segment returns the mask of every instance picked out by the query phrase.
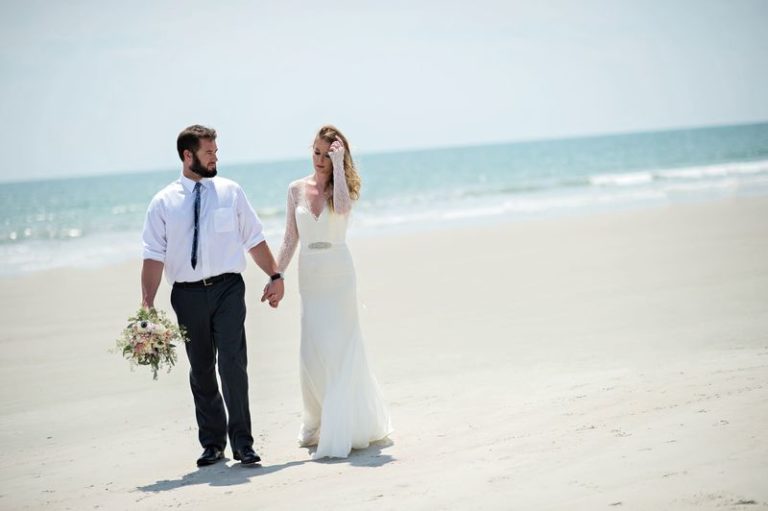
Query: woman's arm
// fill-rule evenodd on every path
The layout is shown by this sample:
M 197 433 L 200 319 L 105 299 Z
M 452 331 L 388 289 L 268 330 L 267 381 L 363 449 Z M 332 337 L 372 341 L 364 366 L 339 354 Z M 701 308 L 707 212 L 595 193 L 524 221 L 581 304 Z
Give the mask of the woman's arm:
M 350 212 L 352 208 L 352 201 L 350 195 L 344 167 L 344 157 L 345 147 L 338 139 L 332 143 L 329 153 L 333 166 L 333 178 L 334 182 L 333 189 L 333 204 L 335 213 L 346 214 Z
M 300 190 L 301 182 L 294 182 L 289 186 L 286 207 L 286 222 L 284 235 L 277 260 L 278 270 L 281 273 L 285 272 L 295 252 L 299 239 L 299 235 L 296 220 L 295 211 L 298 201 L 298 194 Z

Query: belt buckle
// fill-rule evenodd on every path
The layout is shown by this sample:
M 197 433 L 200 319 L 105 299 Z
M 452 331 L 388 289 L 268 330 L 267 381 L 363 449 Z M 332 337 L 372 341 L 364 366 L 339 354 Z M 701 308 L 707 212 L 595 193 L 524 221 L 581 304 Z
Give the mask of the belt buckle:
M 210 279 L 202 279 L 202 280 L 204 287 L 212 286 L 214 283 L 215 282 L 211 282 Z

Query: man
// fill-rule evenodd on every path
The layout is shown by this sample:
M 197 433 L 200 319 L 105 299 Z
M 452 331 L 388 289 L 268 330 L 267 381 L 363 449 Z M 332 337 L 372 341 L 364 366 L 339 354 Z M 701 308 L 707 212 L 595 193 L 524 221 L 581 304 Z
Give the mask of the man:
M 270 278 L 262 299 L 276 307 L 284 293 L 282 277 L 264 238 L 262 225 L 240 186 L 233 181 L 217 176 L 217 150 L 215 130 L 194 124 L 182 131 L 177 140 L 178 154 L 183 163 L 182 175 L 155 195 L 148 208 L 143 234 L 144 258 L 141 279 L 143 307 L 152 308 L 163 271 L 172 287 L 171 302 L 180 324 L 186 329 L 189 340 L 186 349 L 190 364 L 190 384 L 194 399 L 200 442 L 204 450 L 197 462 L 198 466 L 210 465 L 222 459 L 228 436 L 234 459 L 244 464 L 260 463 L 261 459 L 254 450 L 248 399 L 247 353 L 244 325 L 246 310 L 244 298 L 245 286 L 240 274 L 246 267 L 245 250 Z M 220 394 L 215 371 L 217 356 L 223 396 Z

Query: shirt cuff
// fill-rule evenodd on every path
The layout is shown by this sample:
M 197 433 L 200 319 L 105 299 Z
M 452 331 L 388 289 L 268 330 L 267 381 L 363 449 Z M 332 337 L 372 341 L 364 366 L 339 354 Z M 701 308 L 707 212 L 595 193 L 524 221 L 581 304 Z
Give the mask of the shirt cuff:
M 246 251 L 249 251 L 256 246 L 265 241 L 266 237 L 262 234 L 253 237 L 248 240 L 244 245 L 246 249 Z
M 158 261 L 164 264 L 165 260 L 165 254 L 148 249 L 145 248 L 143 252 L 143 259 L 148 259 Z

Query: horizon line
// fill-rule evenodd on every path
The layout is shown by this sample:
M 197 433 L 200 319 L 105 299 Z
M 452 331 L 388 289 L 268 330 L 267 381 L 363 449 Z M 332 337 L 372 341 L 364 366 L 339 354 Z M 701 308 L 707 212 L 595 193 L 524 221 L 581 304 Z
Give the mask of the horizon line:
M 358 153 L 356 157 L 420 153 L 425 152 L 488 147 L 508 145 L 539 143 L 597 138 L 605 138 L 635 135 L 716 129 L 722 128 L 755 126 L 768 124 L 768 120 L 727 124 L 715 124 L 692 126 L 682 126 L 659 129 L 646 129 L 635 131 L 598 132 L 574 135 L 533 138 L 524 138 L 511 140 L 424 147 L 407 147 Z M 7 180 L 0 178 L 0 185 L 83 179 L 151 173 L 156 172 L 170 172 L 177 169 L 169 167 L 155 167 L 124 171 L 109 171 L 80 173 L 58 176 L 44 176 L 16 179 L 12 178 Z M 305 157 L 290 157 L 235 161 L 225 165 L 229 167 L 252 165 L 281 164 L 296 161 L 303 161 Z

